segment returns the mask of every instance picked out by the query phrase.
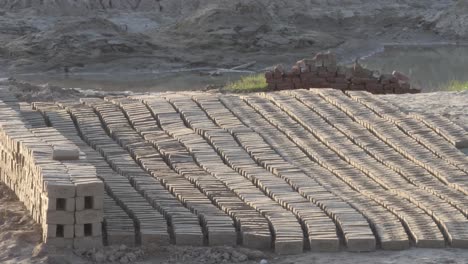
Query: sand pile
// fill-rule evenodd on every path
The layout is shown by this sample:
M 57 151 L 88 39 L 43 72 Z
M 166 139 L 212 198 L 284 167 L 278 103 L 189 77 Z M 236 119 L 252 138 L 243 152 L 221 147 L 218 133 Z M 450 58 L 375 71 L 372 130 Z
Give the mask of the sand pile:
M 86 14 L 86 10 L 103 10 L 114 9 L 142 11 L 149 11 L 153 10 L 156 11 L 160 10 L 160 1 L 144 0 L 108 0 L 104 1 L 100 0 L 64 1 L 47 0 L 43 1 L 13 0 L 2 0 L 0 3 L 0 7 L 7 10 L 18 11 L 25 9 L 34 9 L 43 14 L 56 14 L 71 15 Z
M 296 1 L 262 0 L 258 1 L 170 0 L 151 1 L 147 0 L 28 1 L 24 0 L 0 0 L 0 68 L 5 67 L 5 72 L 63 72 L 66 66 L 72 71 L 117 71 L 160 70 L 184 67 L 206 66 L 231 67 L 255 60 L 257 70 L 279 62 L 290 64 L 305 55 L 328 49 L 337 51 L 339 58 L 354 58 L 361 53 L 377 47 L 383 42 L 450 40 L 451 36 L 463 37 L 467 35 L 461 23 L 464 16 L 454 1 L 429 0 L 423 3 L 415 0 L 391 1 L 378 0 L 326 1 L 322 0 L 306 1 Z M 449 16 L 456 11 L 461 16 Z M 435 31 L 440 34 L 449 34 L 444 36 L 436 35 Z

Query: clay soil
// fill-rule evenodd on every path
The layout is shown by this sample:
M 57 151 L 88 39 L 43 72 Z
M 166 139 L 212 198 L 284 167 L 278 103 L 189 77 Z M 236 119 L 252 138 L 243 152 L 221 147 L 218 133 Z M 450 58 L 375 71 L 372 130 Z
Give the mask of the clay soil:
M 429 0 L 425 1 L 411 0 L 392 1 L 380 0 L 326 0 L 292 1 L 270 0 L 220 0 L 94 0 L 76 1 L 70 0 L 54 1 L 0 0 L 0 75 L 8 76 L 20 73 L 75 73 L 122 72 L 155 72 L 178 69 L 206 67 L 229 68 L 256 60 L 253 69 L 259 70 L 280 62 L 290 64 L 299 59 L 310 56 L 319 51 L 328 50 L 336 52 L 341 60 L 349 61 L 378 49 L 383 43 L 423 43 L 464 41 L 468 35 L 468 4 L 466 0 Z

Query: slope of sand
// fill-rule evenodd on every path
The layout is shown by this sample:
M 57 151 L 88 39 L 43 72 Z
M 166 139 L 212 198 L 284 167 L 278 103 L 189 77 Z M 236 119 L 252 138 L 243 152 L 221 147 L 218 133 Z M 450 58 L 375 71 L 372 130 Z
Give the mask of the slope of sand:
M 461 92 L 440 92 L 426 93 L 407 95 L 384 95 L 382 98 L 400 107 L 401 110 L 407 112 L 415 112 L 438 113 L 448 118 L 468 131 L 468 91 Z
M 461 41 L 467 38 L 468 12 L 466 1 L 444 0 L 403 0 L 397 1 L 375 0 L 315 0 L 311 1 L 247 0 L 232 1 L 228 0 L 89 0 L 82 1 L 68 0 L 56 1 L 0 0 L 0 76 L 21 72 L 62 72 L 66 69 L 73 72 L 149 71 L 210 66 L 229 68 L 253 61 L 258 61 L 254 68 L 259 69 L 281 62 L 290 64 L 296 60 L 321 50 L 333 50 L 343 59 L 351 59 L 366 54 L 387 42 L 434 42 Z

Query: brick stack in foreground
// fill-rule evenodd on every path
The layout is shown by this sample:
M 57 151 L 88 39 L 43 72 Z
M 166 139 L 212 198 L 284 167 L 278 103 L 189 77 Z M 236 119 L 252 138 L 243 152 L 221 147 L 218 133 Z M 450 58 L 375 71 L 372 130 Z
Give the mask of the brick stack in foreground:
M 102 182 L 97 177 L 93 166 L 79 167 L 72 162 L 79 159 L 79 151 L 77 147 L 62 136 L 53 128 L 31 128 L 30 123 L 24 122 L 20 113 L 20 107 L 15 98 L 0 91 L 0 150 L 1 154 L 0 165 L 0 180 L 16 193 L 19 199 L 24 203 L 36 222 L 42 225 L 44 242 L 58 246 L 75 247 L 85 248 L 102 246 L 101 224 L 103 211 L 102 200 L 104 190 Z

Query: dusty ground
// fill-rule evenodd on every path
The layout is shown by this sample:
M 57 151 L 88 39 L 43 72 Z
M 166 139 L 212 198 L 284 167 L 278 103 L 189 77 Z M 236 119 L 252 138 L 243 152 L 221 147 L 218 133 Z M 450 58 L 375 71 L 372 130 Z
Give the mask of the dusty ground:
M 465 40 L 468 36 L 468 5 L 466 0 L 405 0 L 397 1 L 375 0 L 320 0 L 300 1 L 262 0 L 220 0 L 99 0 L 74 1 L 70 0 L 56 1 L 0 0 L 0 75 L 8 76 L 15 73 L 48 72 L 133 72 L 147 72 L 208 66 L 228 68 L 252 61 L 257 61 L 253 69 L 260 69 L 280 62 L 289 63 L 320 50 L 334 50 L 342 60 L 349 60 L 378 48 L 382 43 L 395 42 L 452 42 Z
M 400 107 L 404 111 L 435 113 L 443 115 L 468 131 L 468 91 L 461 92 L 437 92 L 408 95 L 387 95 L 381 96 L 386 100 Z
M 33 261 L 39 263 L 44 263 L 47 257 L 42 254 L 38 254 L 35 258 L 33 258 L 35 246 L 41 241 L 41 235 L 40 226 L 36 224 L 28 214 L 22 203 L 18 201 L 15 195 L 4 185 L 0 183 L 0 263 L 30 263 Z

